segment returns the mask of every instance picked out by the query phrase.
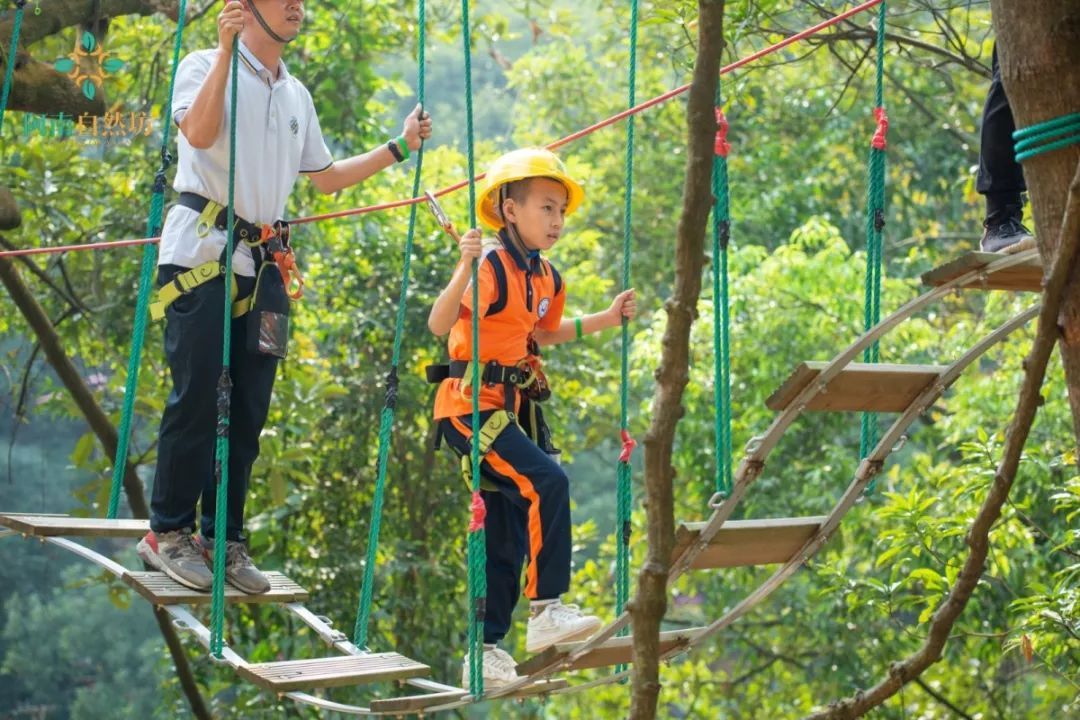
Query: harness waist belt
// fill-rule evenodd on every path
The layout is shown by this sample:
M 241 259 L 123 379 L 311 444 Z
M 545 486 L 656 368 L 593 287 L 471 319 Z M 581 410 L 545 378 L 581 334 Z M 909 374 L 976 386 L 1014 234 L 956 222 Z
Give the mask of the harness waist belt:
M 520 388 L 529 382 L 532 372 L 526 368 L 502 365 L 493 361 L 484 365 L 479 377 L 483 384 L 494 385 L 513 385 Z M 470 362 L 453 360 L 446 364 L 427 365 L 425 369 L 427 381 L 433 384 L 437 384 L 448 378 L 462 378 L 471 379 Z M 470 378 L 465 378 L 467 372 Z
M 257 242 L 261 236 L 261 227 L 241 217 L 234 215 L 234 224 L 237 239 L 249 244 Z M 201 214 L 212 201 L 196 193 L 188 192 L 181 192 L 178 199 L 177 204 Z M 228 207 L 222 207 L 213 219 L 213 227 L 223 230 L 227 228 Z M 196 232 L 203 234 L 209 230 L 209 224 L 200 217 L 200 222 Z

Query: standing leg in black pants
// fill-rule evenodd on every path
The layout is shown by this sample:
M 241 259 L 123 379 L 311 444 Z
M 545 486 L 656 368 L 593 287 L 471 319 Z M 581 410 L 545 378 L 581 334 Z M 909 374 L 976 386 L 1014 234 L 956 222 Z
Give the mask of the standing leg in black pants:
M 1031 232 L 1022 224 L 1023 208 L 1022 194 L 1026 189 L 1022 169 L 1015 159 L 1013 135 L 1015 125 L 1008 99 L 1001 81 L 996 45 L 992 55 L 992 80 L 984 106 L 980 150 L 980 159 L 976 185 L 977 191 L 986 197 L 986 215 L 980 247 L 985 252 L 1015 252 L 1035 245 Z

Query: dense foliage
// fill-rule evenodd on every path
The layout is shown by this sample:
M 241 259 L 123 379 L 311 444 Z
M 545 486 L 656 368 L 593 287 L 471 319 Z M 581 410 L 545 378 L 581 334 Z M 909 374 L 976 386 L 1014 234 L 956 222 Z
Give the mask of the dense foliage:
M 912 430 L 910 442 L 889 461 L 876 493 L 853 510 L 836 538 L 765 605 L 702 650 L 665 668 L 663 717 L 789 718 L 871 684 L 922 641 L 928 619 L 963 560 L 965 530 L 989 482 L 1018 384 L 1029 331 L 1022 331 L 981 360 Z M 830 358 L 862 330 L 866 157 L 874 124 L 870 16 L 723 78 L 731 134 L 734 436 L 737 449 L 770 421 L 763 402 L 798 360 Z M 248 506 L 253 553 L 264 567 L 280 568 L 312 592 L 311 607 L 351 632 L 367 541 L 384 377 L 389 363 L 407 209 L 300 226 L 295 236 L 310 291 L 297 309 L 290 359 L 282 367 Z M 1077 542 L 1080 486 L 1061 370 L 1055 365 L 1007 512 L 992 534 L 991 562 L 940 663 L 877 715 L 883 718 L 1056 718 L 1078 715 Z M 972 186 L 992 39 L 986 7 L 949 0 L 898 0 L 891 4 L 886 96 L 891 116 L 884 311 L 918 294 L 920 273 L 976 245 L 982 208 Z M 187 710 L 148 609 L 139 598 L 51 548 L 7 539 L 0 571 L 0 717 L 183 717 Z M 454 260 L 446 238 L 421 215 L 412 270 L 370 645 L 426 660 L 438 680 L 456 682 L 464 647 L 466 498 L 448 452 L 435 452 L 423 366 L 445 353 L 423 321 Z M 514 0 L 476 3 L 473 39 L 478 164 L 512 146 L 547 142 L 616 112 L 625 106 L 628 14 L 626 3 Z M 337 158 L 384 141 L 415 101 L 415 7 L 364 0 L 310 4 L 304 34 L 287 52 L 289 69 L 307 82 Z M 3 131 L 1 182 L 14 190 L 24 214 L 23 228 L 3 236 L 16 247 L 140 237 L 157 153 L 156 135 L 108 145 L 24 134 L 24 118 L 12 113 Z M 0 435 L 5 451 L 0 509 L 103 515 L 111 467 L 41 357 L 26 324 L 6 295 L 0 298 Z M 550 413 L 574 483 L 577 570 L 571 599 L 610 617 L 619 370 L 617 336 L 611 333 L 548 352 L 556 394 Z M 669 287 L 687 132 L 678 98 L 638 116 L 632 266 L 643 314 L 634 326 L 631 369 L 632 430 L 644 431 Z M 129 249 L 33 259 L 50 283 L 23 271 L 108 412 L 119 419 L 140 253 Z M 563 148 L 570 170 L 586 180 L 588 201 L 551 257 L 569 283 L 568 313 L 605 308 L 619 284 L 625 132 L 618 124 Z M 857 461 L 858 417 L 824 413 L 799 420 L 739 509 L 740 518 L 824 514 L 846 486 Z M 424 160 L 425 187 L 440 187 L 464 177 L 464 102 L 458 5 L 429 2 L 428 101 L 437 129 Z M 1010 294 L 973 293 L 951 297 L 885 339 L 881 357 L 892 362 L 950 362 L 985 333 L 1035 300 Z M 679 517 L 701 519 L 713 490 L 712 296 L 702 302 L 692 350 L 691 378 L 676 453 Z M 161 117 L 174 27 L 157 17 L 114 19 L 105 44 L 126 66 L 105 83 L 109 103 Z M 643 4 L 636 94 L 642 100 L 689 81 L 695 5 L 680 1 Z M 728 56 L 733 60 L 842 8 L 845 2 L 728 2 Z M 272 609 L 233 609 L 228 616 L 230 644 L 252 661 L 319 655 L 319 641 Z M 734 605 L 767 576 L 761 569 L 695 574 L 679 581 L 669 620 L 672 628 L 702 624 Z M 191 642 L 190 653 L 203 690 L 217 717 L 315 717 L 315 713 L 238 683 Z M 156 425 L 167 389 L 159 325 L 147 337 L 133 453 L 150 481 Z M 393 200 L 409 194 L 407 166 L 329 198 L 300 181 L 289 212 L 298 216 Z M 617 685 L 580 695 L 490 709 L 497 717 L 625 717 L 627 688 Z M 214 37 L 213 9 L 189 28 L 185 48 L 207 47 Z M 35 45 L 37 56 L 68 53 L 74 29 Z M 466 217 L 464 191 L 443 203 L 460 226 Z M 508 649 L 524 658 L 523 633 L 514 632 Z M 369 691 L 334 691 L 336 699 L 363 700 Z M 104 546 L 131 563 L 131 547 Z

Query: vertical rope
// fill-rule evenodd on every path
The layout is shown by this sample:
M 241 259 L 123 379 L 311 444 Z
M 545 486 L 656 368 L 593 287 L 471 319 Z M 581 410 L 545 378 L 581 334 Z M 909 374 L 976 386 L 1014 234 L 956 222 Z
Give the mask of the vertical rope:
M 486 603 L 486 538 L 483 523 L 472 523 L 468 534 L 467 549 L 469 572 L 470 615 L 469 624 L 470 693 L 475 697 L 482 695 L 484 690 L 482 667 L 483 645 L 483 628 Z M 480 495 L 479 414 L 480 360 L 479 316 L 476 310 L 479 306 L 478 280 L 479 261 L 474 258 L 471 264 L 471 286 L 472 298 L 471 329 L 473 362 L 471 364 L 472 414 L 471 422 L 472 430 L 471 463 L 472 491 L 475 518 L 477 505 L 482 509 L 482 500 Z M 469 18 L 469 0 L 462 0 L 462 35 L 464 47 L 466 119 L 467 131 L 467 159 L 469 227 L 476 227 L 476 203 L 474 157 L 474 137 L 471 68 L 471 28 Z
M 722 110 L 721 88 L 718 81 L 715 101 L 716 107 L 717 131 L 714 146 L 712 189 L 714 203 L 712 215 L 713 223 L 713 311 L 714 369 L 715 477 L 714 492 L 725 497 L 731 493 L 732 473 L 732 454 L 730 388 L 730 330 L 728 252 L 730 230 L 728 169 L 727 158 L 730 148 L 726 138 L 729 125 Z
M 629 576 L 632 497 L 631 468 L 630 464 L 634 442 L 629 435 L 628 424 L 628 363 L 630 339 L 627 318 L 623 315 L 621 322 L 620 434 L 624 445 L 617 464 L 616 589 L 616 612 L 620 614 L 624 611 L 629 596 L 630 580 Z M 630 114 L 627 123 L 625 162 L 625 182 L 626 188 L 624 204 L 623 255 L 621 286 L 624 291 L 630 287 L 630 266 L 631 254 L 635 116 Z M 636 106 L 636 57 L 638 18 L 638 0 L 631 0 L 631 11 L 628 80 L 628 107 Z
M 211 655 L 222 658 L 224 614 L 224 577 L 229 471 L 229 431 L 232 382 L 230 375 L 231 325 L 231 298 L 233 235 L 235 222 L 234 201 L 236 160 L 238 57 L 239 35 L 233 37 L 230 77 L 231 89 L 230 98 L 228 204 L 223 291 L 223 337 L 222 370 L 217 387 L 217 436 L 215 457 L 216 461 L 215 472 L 217 482 L 212 595 Z
M 381 412 L 377 464 L 377 477 L 368 542 L 368 547 L 361 594 L 354 630 L 354 643 L 360 647 L 367 647 L 368 627 L 373 594 L 374 574 L 380 532 L 388 454 L 398 390 L 398 366 L 403 335 L 407 295 L 418 205 L 414 202 L 410 207 L 408 231 L 404 253 L 402 277 L 397 310 L 391 364 L 386 379 L 386 392 L 384 406 Z M 425 73 L 426 15 L 425 0 L 418 0 L 418 73 L 417 94 L 419 103 L 423 108 L 425 97 Z M 412 188 L 412 198 L 419 195 L 424 149 L 422 140 L 418 152 Z
M 11 87 L 13 83 L 13 75 L 18 42 L 21 30 L 26 0 L 15 0 L 15 13 L 9 50 L 5 62 L 5 72 L 2 90 L 0 90 L 0 133 L 3 129 L 3 123 Z
M 107 514 L 108 519 L 116 518 L 123 478 L 126 469 L 129 438 L 137 390 L 150 293 L 153 287 L 157 255 L 156 244 L 150 243 L 144 246 L 140 272 L 139 290 L 137 299 L 122 413 L 118 436 L 118 445 L 114 458 L 113 475 Z M 186 0 L 181 0 L 178 11 L 178 22 L 174 44 L 168 95 L 164 106 L 162 139 L 160 149 L 160 164 L 154 180 L 147 220 L 147 237 L 155 237 L 161 234 L 167 171 L 173 161 L 168 149 L 172 125 L 171 118 L 172 109 L 171 102 L 185 26 Z
M 880 321 L 880 304 L 882 261 L 882 233 L 884 225 L 886 138 L 888 123 L 883 97 L 884 55 L 886 3 L 882 2 L 878 11 L 875 113 L 877 128 L 871 143 L 868 171 L 869 178 L 867 199 L 866 250 L 867 265 L 866 270 L 864 308 L 864 329 L 868 330 Z M 877 419 L 875 413 L 863 413 L 862 418 L 860 444 L 860 457 L 866 457 L 877 441 Z M 875 342 L 864 351 L 864 362 L 878 363 L 880 352 L 879 343 Z M 871 480 L 866 489 L 867 494 L 874 492 L 875 481 Z

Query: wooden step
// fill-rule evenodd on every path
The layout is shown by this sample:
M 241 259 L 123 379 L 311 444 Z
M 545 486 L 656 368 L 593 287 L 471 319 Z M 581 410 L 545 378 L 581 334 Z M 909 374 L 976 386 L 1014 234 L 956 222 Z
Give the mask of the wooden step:
M 156 605 L 197 604 L 211 604 L 212 596 L 209 591 L 204 592 L 187 588 L 161 572 L 129 571 L 123 576 L 124 581 L 146 599 Z M 279 572 L 268 571 L 264 573 L 270 582 L 271 588 L 267 593 L 255 595 L 246 594 L 226 583 L 225 590 L 225 598 L 227 603 L 279 603 L 302 602 L 308 600 L 309 595 L 306 590 Z
M 631 663 L 632 657 L 632 637 L 626 636 L 613 638 L 592 649 L 565 668 L 560 667 L 560 671 L 573 671 Z M 517 673 L 522 676 L 533 674 L 563 663 L 574 651 L 583 646 L 584 642 L 556 644 L 517 666 Z M 684 630 L 664 632 L 660 634 L 660 650 L 661 654 L 686 644 L 704 630 L 704 628 L 694 628 Z
M 968 283 L 962 287 L 976 289 L 1042 292 L 1043 267 L 1040 258 L 1036 255 L 1032 259 Z M 971 252 L 959 258 L 927 272 L 921 276 L 922 283 L 929 286 L 940 286 L 961 275 L 983 267 L 994 261 L 1002 259 L 1003 255 L 996 253 Z
M 62 515 L 3 513 L 0 517 L 0 524 L 20 533 L 42 537 L 64 536 L 127 537 L 141 537 L 149 531 L 149 521 L 137 519 L 121 519 L 85 518 Z
M 825 519 L 824 515 L 815 517 L 762 519 L 729 521 L 722 525 L 707 547 L 692 560 L 689 568 L 696 569 L 721 568 L 765 565 L 785 562 L 795 555 L 819 529 Z M 708 523 L 703 522 L 681 523 L 676 531 L 676 543 L 673 555 L 673 561 L 689 546 L 697 541 L 701 531 Z
M 346 656 L 255 664 L 238 667 L 238 674 L 262 688 L 277 693 L 316 688 L 337 687 L 407 679 L 430 674 L 430 667 L 395 653 L 391 652 L 356 656 Z
M 913 400 L 946 370 L 946 366 L 930 365 L 871 364 L 851 363 L 828 383 L 824 392 L 818 393 L 807 405 L 806 410 L 823 411 L 901 412 L 907 409 Z M 782 385 L 766 401 L 767 408 L 776 411 L 784 411 L 798 394 L 814 380 L 829 363 L 809 361 L 800 363 Z

